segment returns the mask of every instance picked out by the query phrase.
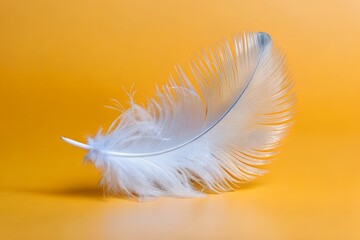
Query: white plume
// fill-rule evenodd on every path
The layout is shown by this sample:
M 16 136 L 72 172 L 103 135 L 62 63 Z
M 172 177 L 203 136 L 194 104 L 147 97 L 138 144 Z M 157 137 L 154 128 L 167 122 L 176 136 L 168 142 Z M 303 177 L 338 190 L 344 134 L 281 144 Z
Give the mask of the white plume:
M 190 80 L 181 68 L 177 69 L 177 80 L 170 79 L 168 84 L 157 90 L 157 96 L 149 101 L 146 108 L 135 104 L 130 93 L 130 108 L 122 113 L 113 123 L 106 134 L 100 132 L 93 138 L 88 138 L 88 145 L 66 138 L 62 139 L 69 143 L 88 150 L 86 158 L 102 171 L 103 176 L 100 183 L 109 193 L 139 198 L 147 198 L 164 196 L 183 197 L 203 196 L 204 189 L 216 192 L 232 190 L 241 183 L 248 182 L 265 173 L 265 170 L 257 167 L 269 162 L 276 153 L 286 134 L 287 130 L 292 123 L 294 101 L 293 86 L 285 71 L 284 57 L 274 49 L 269 35 L 265 33 L 249 33 L 242 36 L 235 36 L 233 43 L 225 43 L 207 51 L 203 51 L 200 57 L 190 63 L 192 73 Z

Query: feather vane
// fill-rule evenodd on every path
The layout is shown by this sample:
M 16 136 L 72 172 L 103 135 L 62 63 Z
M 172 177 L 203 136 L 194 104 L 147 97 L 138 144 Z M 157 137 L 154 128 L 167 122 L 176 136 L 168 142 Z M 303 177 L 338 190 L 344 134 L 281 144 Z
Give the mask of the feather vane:
M 100 183 L 109 193 L 144 199 L 163 196 L 182 197 L 196 197 L 204 195 L 204 190 L 219 192 L 232 190 L 242 183 L 253 180 L 267 171 L 259 167 L 269 162 L 275 156 L 293 121 L 295 96 L 292 89 L 294 84 L 288 77 L 283 55 L 274 48 L 270 36 L 265 33 L 249 33 L 242 36 L 235 36 L 232 43 L 226 42 L 206 51 L 190 62 L 191 74 L 187 74 L 178 66 L 177 71 L 177 81 L 171 77 L 167 85 L 157 89 L 155 98 L 149 100 L 147 107 L 138 106 L 130 93 L 130 107 L 115 120 L 106 133 L 99 132 L 94 138 L 89 138 L 87 145 L 64 137 L 63 140 L 71 144 L 88 150 L 86 158 L 102 171 L 102 178 Z

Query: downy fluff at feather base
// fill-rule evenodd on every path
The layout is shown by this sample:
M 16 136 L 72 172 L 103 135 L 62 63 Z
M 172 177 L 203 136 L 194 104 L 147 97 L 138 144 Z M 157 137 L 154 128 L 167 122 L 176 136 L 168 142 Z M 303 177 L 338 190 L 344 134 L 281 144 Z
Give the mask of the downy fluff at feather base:
M 177 71 L 177 79 L 170 78 L 169 83 L 157 89 L 155 98 L 149 100 L 146 108 L 136 104 L 130 93 L 130 107 L 121 113 L 106 133 L 99 132 L 94 138 L 89 138 L 87 144 L 82 143 L 63 137 L 64 141 L 89 151 L 85 158 L 102 171 L 101 184 L 108 193 L 141 199 L 165 196 L 180 197 L 194 197 L 203 196 L 205 190 L 217 193 L 232 190 L 242 183 L 248 182 L 267 172 L 259 167 L 268 163 L 275 155 L 293 121 L 295 97 L 293 91 L 293 83 L 288 77 L 283 55 L 273 47 L 272 40 L 268 34 L 260 32 L 234 36 L 233 42 L 226 42 L 204 51 L 190 62 L 191 73 L 187 74 L 178 66 Z

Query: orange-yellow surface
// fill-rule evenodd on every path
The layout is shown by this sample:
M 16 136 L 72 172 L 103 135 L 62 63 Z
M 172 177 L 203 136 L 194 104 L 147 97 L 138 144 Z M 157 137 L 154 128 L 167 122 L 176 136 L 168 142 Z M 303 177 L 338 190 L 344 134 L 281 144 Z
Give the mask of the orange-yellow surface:
M 354 0 L 304 1 L 178 0 L 127 1 L 121 0 L 0 0 L 0 97 L 1 101 L 0 176 L 0 239 L 246 239 L 273 240 L 320 239 L 360 239 L 360 3 Z M 154 94 L 155 84 L 162 85 L 173 71 L 174 64 L 185 64 L 195 51 L 242 31 L 264 31 L 270 33 L 276 43 L 287 56 L 290 71 L 295 81 L 298 100 L 296 122 L 279 158 L 270 167 L 270 174 L 235 192 L 209 196 L 202 199 L 164 199 L 143 203 L 103 196 L 102 190 L 96 186 L 100 175 L 92 165 L 82 165 L 81 160 L 85 152 L 60 141 L 62 134 L 83 141 L 86 135 L 94 134 L 100 126 L 107 127 L 117 113 L 103 107 L 114 97 L 125 103 L 128 99 L 121 87 L 130 88 L 133 83 L 138 92 L 136 99 L 140 102 Z

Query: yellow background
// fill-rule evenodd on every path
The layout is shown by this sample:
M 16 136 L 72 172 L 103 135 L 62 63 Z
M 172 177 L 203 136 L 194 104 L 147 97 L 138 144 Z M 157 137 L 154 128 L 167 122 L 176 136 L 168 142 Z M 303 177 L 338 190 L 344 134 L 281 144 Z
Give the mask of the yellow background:
M 360 239 L 360 137 L 360 2 L 353 0 L 314 1 L 310 0 L 296 1 L 186 0 L 168 1 L 80 0 L 0 0 L 0 97 L 1 101 L 0 176 L 0 239 L 255 239 Z M 102 190 L 96 186 L 100 175 L 92 165 L 82 165 L 81 160 L 85 152 L 60 141 L 62 135 L 84 140 L 86 135 L 94 134 L 100 126 L 107 127 L 117 113 L 103 107 L 114 97 L 125 103 L 128 99 L 121 87 L 130 88 L 133 83 L 138 92 L 136 100 L 140 101 L 153 95 L 156 84 L 164 84 L 176 63 L 184 64 L 198 50 L 230 36 L 234 33 L 245 31 L 264 31 L 270 33 L 276 43 L 287 56 L 290 72 L 295 81 L 298 100 L 296 122 L 278 160 L 269 166 L 271 173 L 235 192 L 213 195 L 200 199 L 165 199 L 144 203 L 103 196 Z

